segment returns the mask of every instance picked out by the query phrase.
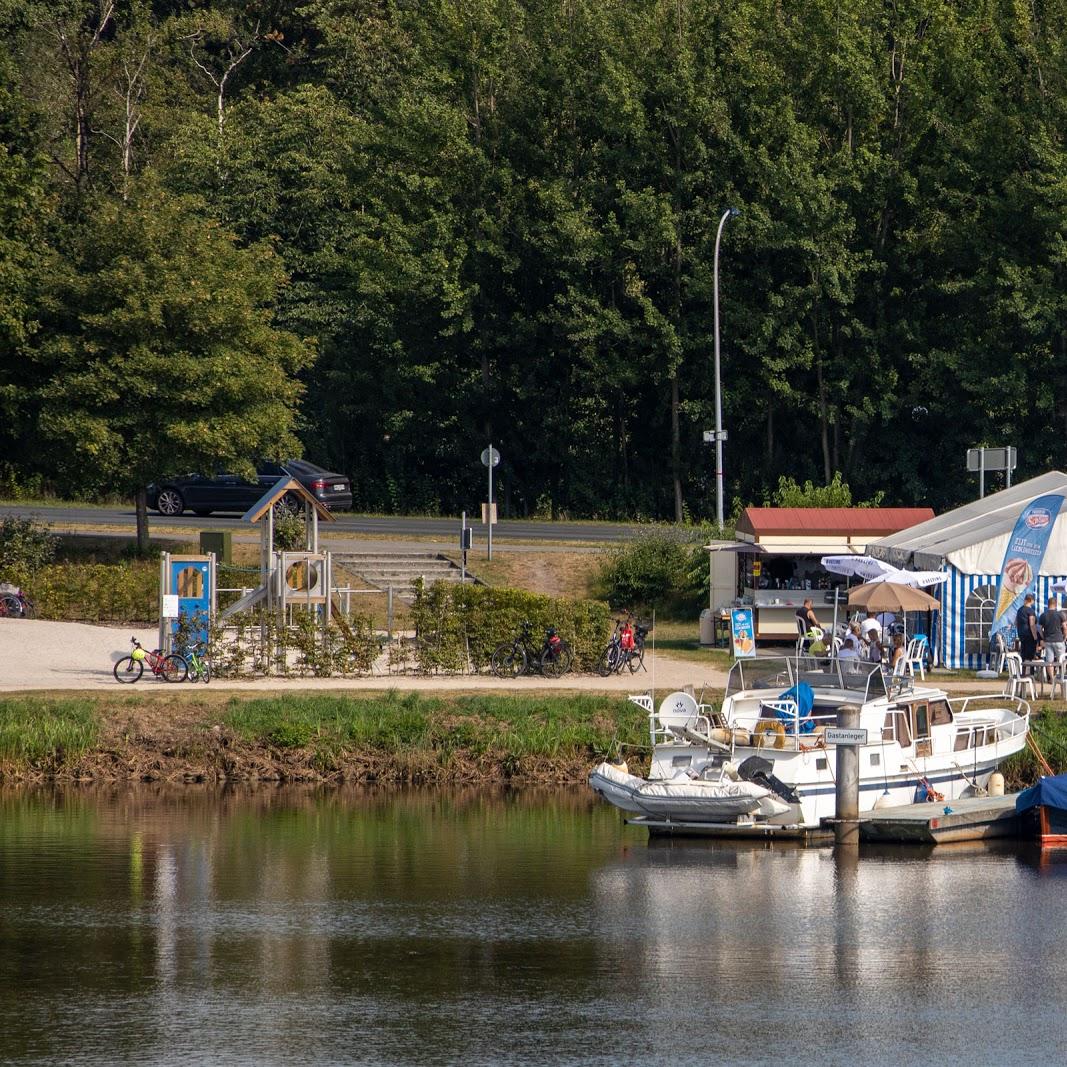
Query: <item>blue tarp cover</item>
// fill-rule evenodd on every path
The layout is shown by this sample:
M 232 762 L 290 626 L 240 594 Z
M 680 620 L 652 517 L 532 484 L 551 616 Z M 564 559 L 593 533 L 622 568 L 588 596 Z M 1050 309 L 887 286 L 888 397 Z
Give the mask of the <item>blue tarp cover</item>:
M 1043 777 L 1033 786 L 1020 793 L 1016 800 L 1016 811 L 1020 813 L 1038 806 L 1052 807 L 1067 810 L 1067 774 Z
M 811 733 L 815 727 L 814 721 L 810 718 L 814 703 L 814 692 L 810 684 L 804 681 L 800 681 L 794 686 L 780 694 L 779 700 L 792 700 L 797 704 L 800 721 L 799 728 L 801 733 Z M 793 722 L 793 716 L 781 711 L 776 711 L 778 717 L 789 723 Z

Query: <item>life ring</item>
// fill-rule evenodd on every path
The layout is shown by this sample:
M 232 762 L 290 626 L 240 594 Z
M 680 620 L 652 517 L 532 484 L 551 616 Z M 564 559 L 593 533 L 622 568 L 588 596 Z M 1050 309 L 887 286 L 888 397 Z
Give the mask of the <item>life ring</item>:
M 773 747 L 780 749 L 785 748 L 785 730 L 782 721 L 763 719 L 757 725 L 753 737 L 756 747 L 765 747 L 766 742 L 762 736 L 772 732 L 775 736 Z

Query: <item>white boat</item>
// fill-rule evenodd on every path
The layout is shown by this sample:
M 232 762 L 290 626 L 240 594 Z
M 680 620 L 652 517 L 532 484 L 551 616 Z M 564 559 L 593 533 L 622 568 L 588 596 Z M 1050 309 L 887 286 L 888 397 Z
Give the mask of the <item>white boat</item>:
M 944 691 L 931 685 L 912 686 L 910 679 L 889 689 L 879 666 L 847 661 L 780 658 L 740 659 L 731 670 L 722 708 L 700 703 L 685 693 L 673 693 L 656 709 L 650 694 L 629 697 L 647 713 L 653 750 L 649 778 L 630 776 L 621 765 L 601 763 L 590 775 L 590 787 L 641 825 L 666 832 L 786 833 L 806 834 L 836 814 L 836 746 L 824 733 L 837 724 L 839 708 L 846 704 L 858 709 L 859 727 L 867 739 L 859 747 L 859 811 L 913 803 L 922 797 L 945 801 L 983 795 L 991 774 L 1001 762 L 1026 746 L 1031 711 L 1026 701 L 1002 694 L 950 699 Z M 763 790 L 729 790 L 744 785 Z

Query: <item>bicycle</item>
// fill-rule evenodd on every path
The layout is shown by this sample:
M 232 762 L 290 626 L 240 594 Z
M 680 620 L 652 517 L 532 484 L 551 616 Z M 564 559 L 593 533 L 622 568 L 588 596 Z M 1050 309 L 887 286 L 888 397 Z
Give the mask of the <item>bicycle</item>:
M 616 627 L 611 639 L 598 661 L 597 672 L 604 678 L 613 673 L 620 673 L 626 667 L 634 674 L 641 669 L 648 670 L 644 666 L 645 639 L 650 631 L 649 627 L 641 625 L 636 626 L 629 620 L 616 620 Z
M 531 640 L 532 625 L 527 621 L 523 621 L 519 635 L 511 641 L 500 643 L 491 656 L 491 669 L 493 674 L 501 678 L 514 678 L 538 670 L 544 675 L 550 677 L 560 677 L 570 669 L 573 657 L 570 647 L 559 635 L 554 627 L 547 627 L 545 640 L 541 648 L 537 649 Z
M 22 589 L 8 583 L 0 583 L 0 617 L 19 618 L 33 618 L 36 614 L 35 606 Z
M 163 678 L 167 682 L 182 682 L 188 677 L 188 663 L 184 657 L 175 653 L 164 656 L 161 649 L 147 651 L 134 636 L 131 641 L 134 647 L 133 653 L 120 659 L 114 666 L 113 673 L 117 681 L 123 684 L 132 684 L 141 679 L 146 662 L 154 676 Z
M 194 683 L 198 681 L 208 684 L 211 679 L 211 666 L 204 654 L 206 650 L 203 642 L 198 642 L 185 654 L 188 664 L 188 675 L 189 681 Z

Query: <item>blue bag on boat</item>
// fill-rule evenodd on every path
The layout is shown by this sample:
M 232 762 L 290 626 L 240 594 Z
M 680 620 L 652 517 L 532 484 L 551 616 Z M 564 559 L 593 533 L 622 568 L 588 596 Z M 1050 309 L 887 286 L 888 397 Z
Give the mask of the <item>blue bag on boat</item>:
M 811 733 L 815 728 L 815 723 L 811 716 L 814 704 L 814 692 L 810 684 L 805 681 L 801 681 L 779 695 L 778 701 L 790 700 L 796 703 L 798 711 L 800 733 Z M 789 725 L 793 722 L 794 716 L 783 710 L 776 710 L 776 715 Z

